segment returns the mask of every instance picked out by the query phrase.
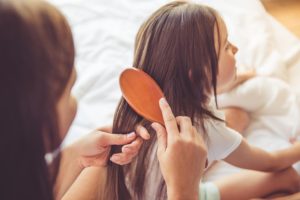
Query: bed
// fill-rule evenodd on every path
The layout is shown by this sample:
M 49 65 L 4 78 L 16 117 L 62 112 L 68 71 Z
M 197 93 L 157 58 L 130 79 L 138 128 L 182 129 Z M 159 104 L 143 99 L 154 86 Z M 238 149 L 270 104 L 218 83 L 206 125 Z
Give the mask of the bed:
M 66 15 L 72 27 L 76 48 L 76 66 L 78 77 L 73 91 L 78 100 L 78 111 L 77 116 L 65 140 L 64 145 L 71 143 L 93 129 L 104 125 L 111 124 L 115 108 L 121 95 L 118 83 L 119 74 L 125 68 L 131 66 L 133 55 L 133 47 L 135 35 L 142 22 L 156 9 L 169 1 L 161 0 L 114 0 L 110 1 L 98 0 L 49 0 L 54 4 Z M 202 0 L 197 2 L 204 3 L 216 8 L 224 18 L 227 25 L 231 41 L 240 47 L 237 56 L 237 64 L 239 70 L 256 69 L 258 74 L 276 77 L 282 80 L 287 84 L 279 84 L 283 92 L 273 88 L 273 97 L 281 109 L 280 113 L 265 113 L 264 118 L 252 118 L 254 125 L 247 130 L 248 141 L 267 150 L 281 149 L 290 145 L 289 140 L 291 136 L 298 136 L 300 119 L 298 112 L 300 107 L 300 78 L 300 40 L 286 29 L 267 13 L 259 0 L 229 0 L 225 1 L 219 0 Z M 214 180 L 223 175 L 236 172 L 240 170 L 221 162 L 211 168 L 204 179 L 209 180 Z M 224 106 L 233 103 L 230 98 L 244 90 L 240 88 L 233 94 L 224 97 Z M 270 122 L 273 120 L 277 120 L 276 130 Z M 296 164 L 295 166 L 300 173 L 300 168 Z M 269 96 L 265 97 L 270 100 Z

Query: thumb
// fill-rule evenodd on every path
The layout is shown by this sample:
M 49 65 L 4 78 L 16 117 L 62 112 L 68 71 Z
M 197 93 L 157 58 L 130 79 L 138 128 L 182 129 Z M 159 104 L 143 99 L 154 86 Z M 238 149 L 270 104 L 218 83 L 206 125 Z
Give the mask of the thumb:
M 158 144 L 157 154 L 159 158 L 166 150 L 167 146 L 167 136 L 166 129 L 160 124 L 155 122 L 151 124 L 152 128 L 156 131 Z
M 119 145 L 127 144 L 133 141 L 136 137 L 136 133 L 134 132 L 133 132 L 126 134 L 117 134 L 102 132 L 101 131 L 98 137 L 98 142 L 103 145 L 101 146 Z

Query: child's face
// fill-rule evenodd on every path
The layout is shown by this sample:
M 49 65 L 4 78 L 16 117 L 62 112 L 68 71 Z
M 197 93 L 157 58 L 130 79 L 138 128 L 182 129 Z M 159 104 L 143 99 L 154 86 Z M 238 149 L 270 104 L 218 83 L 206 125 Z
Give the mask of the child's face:
M 77 102 L 74 96 L 72 96 L 71 91 L 76 79 L 76 72 L 74 68 L 70 79 L 62 95 L 57 104 L 58 119 L 59 129 L 60 138 L 63 139 L 68 131 L 75 117 L 77 109 Z
M 237 47 L 228 41 L 228 34 L 226 26 L 223 20 L 219 17 L 218 24 L 219 22 L 220 36 L 220 50 L 218 66 L 219 72 L 218 71 L 217 82 L 217 90 L 219 90 L 226 86 L 235 80 L 236 76 L 236 66 L 235 55 L 238 51 Z

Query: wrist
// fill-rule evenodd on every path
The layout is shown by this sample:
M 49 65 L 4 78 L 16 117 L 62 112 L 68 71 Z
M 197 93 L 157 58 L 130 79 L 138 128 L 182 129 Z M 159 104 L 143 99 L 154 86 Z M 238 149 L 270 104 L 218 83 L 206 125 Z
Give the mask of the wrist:
M 86 167 L 83 164 L 81 157 L 80 150 L 80 141 L 79 143 L 78 141 L 74 143 L 65 148 L 65 155 L 66 153 L 69 157 L 69 162 L 72 163 L 73 166 L 77 168 L 77 170 L 83 171 L 82 170 Z
M 186 187 L 178 187 L 172 186 L 174 187 L 168 186 L 167 187 L 167 192 L 168 200 L 198 200 L 199 198 L 199 187 L 192 187 L 189 185 L 184 186 Z

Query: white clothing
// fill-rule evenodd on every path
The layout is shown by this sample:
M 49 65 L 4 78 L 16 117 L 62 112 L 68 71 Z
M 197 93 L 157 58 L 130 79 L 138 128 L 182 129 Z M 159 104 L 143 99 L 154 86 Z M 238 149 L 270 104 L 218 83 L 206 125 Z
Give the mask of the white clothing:
M 226 126 L 225 122 L 219 121 L 213 119 L 209 119 L 204 122 L 204 125 L 206 129 L 206 136 L 204 136 L 206 142 L 208 154 L 207 157 L 209 166 L 213 161 L 223 160 L 221 159 L 223 159 L 230 155 L 240 144 L 242 140 L 242 138 L 241 134 L 240 134 L 234 130 Z M 223 112 L 219 111 L 217 111 L 212 105 L 212 109 L 215 116 L 223 120 L 225 120 L 225 116 Z

